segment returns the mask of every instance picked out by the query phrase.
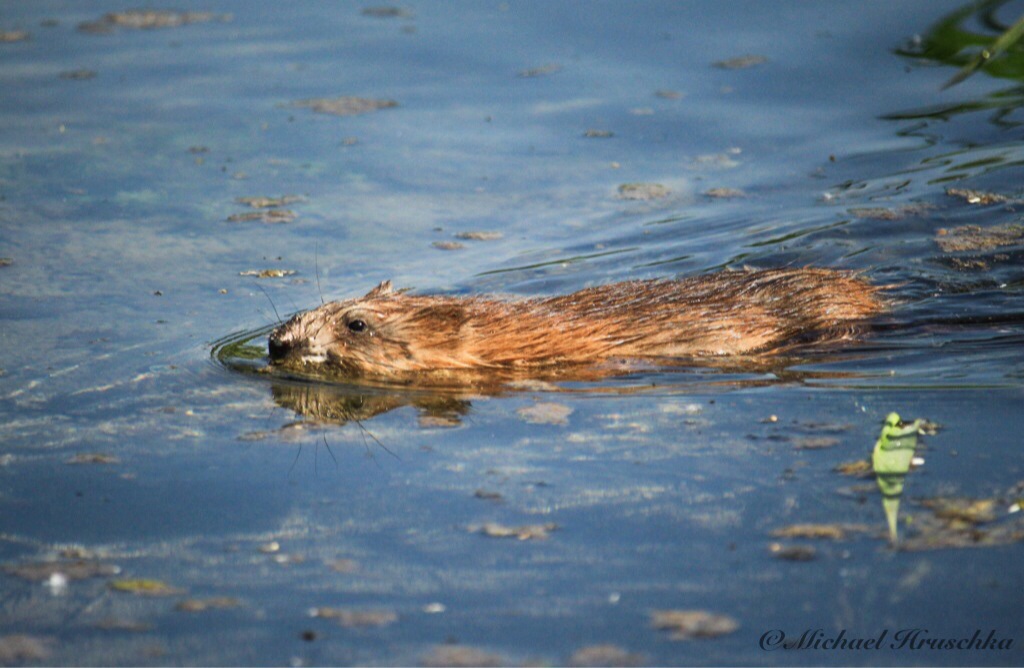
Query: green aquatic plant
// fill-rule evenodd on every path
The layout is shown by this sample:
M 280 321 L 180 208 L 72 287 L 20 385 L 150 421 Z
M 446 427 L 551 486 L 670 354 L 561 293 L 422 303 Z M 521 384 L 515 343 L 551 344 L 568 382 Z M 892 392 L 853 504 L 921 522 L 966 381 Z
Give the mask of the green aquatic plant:
M 170 596 L 183 593 L 183 590 L 179 589 L 159 580 L 135 578 L 136 579 L 120 579 L 110 581 L 109 588 L 115 591 L 128 593 L 145 596 Z
M 904 487 L 904 480 L 909 471 L 914 458 L 917 445 L 917 435 L 924 433 L 934 433 L 935 425 L 923 419 L 917 419 L 910 423 L 904 423 L 896 412 L 891 412 L 886 418 L 872 454 L 872 465 L 883 500 L 883 504 L 888 524 L 890 540 L 894 545 L 898 539 L 898 513 L 900 500 Z
M 265 365 L 267 353 L 265 337 L 276 325 L 268 325 L 256 330 L 232 333 L 212 343 L 210 354 L 211 359 L 229 369 L 244 373 L 259 373 Z
M 925 59 L 960 68 L 958 72 L 943 85 L 944 89 L 960 83 L 978 70 L 982 70 L 994 77 L 1024 81 L 1024 46 L 1019 43 L 1024 33 L 1024 16 L 1008 26 L 995 15 L 1006 0 L 987 0 L 980 2 L 971 2 L 952 12 L 933 24 L 923 36 L 911 46 L 897 50 L 897 54 L 918 59 Z M 974 17 L 978 18 L 981 27 L 992 32 L 973 30 L 966 25 Z
M 1015 45 L 1024 34 L 1024 16 L 992 42 L 991 46 L 983 49 L 977 54 L 956 74 L 942 86 L 944 90 L 964 80 L 980 69 L 987 63 Z
M 266 350 L 264 346 L 248 344 L 248 341 L 241 341 L 232 343 L 225 346 L 220 350 L 221 359 L 259 360 L 266 358 Z

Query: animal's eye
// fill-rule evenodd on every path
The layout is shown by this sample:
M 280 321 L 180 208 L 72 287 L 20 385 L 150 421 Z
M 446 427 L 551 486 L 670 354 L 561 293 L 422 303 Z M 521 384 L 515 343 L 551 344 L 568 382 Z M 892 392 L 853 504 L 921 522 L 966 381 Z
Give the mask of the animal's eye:
M 367 327 L 366 323 L 362 320 L 357 319 L 350 321 L 347 325 L 350 331 L 357 332 L 363 332 Z

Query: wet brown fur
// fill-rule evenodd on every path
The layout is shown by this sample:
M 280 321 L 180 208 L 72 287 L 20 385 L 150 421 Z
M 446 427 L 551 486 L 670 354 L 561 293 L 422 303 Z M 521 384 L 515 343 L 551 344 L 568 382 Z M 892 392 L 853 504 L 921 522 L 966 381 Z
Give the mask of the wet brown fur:
M 595 362 L 609 358 L 722 356 L 776 353 L 809 343 L 829 343 L 853 338 L 860 322 L 882 310 L 877 288 L 849 273 L 824 269 L 807 268 L 723 272 L 676 280 L 629 281 L 589 288 L 567 295 L 548 298 L 505 300 L 489 297 L 415 296 L 396 291 L 385 281 L 362 298 L 330 303 L 294 317 L 270 335 L 271 361 L 278 365 L 301 368 L 308 365 L 350 376 L 389 377 L 442 370 L 526 369 Z M 364 331 L 353 331 L 348 325 L 358 319 L 366 324 Z

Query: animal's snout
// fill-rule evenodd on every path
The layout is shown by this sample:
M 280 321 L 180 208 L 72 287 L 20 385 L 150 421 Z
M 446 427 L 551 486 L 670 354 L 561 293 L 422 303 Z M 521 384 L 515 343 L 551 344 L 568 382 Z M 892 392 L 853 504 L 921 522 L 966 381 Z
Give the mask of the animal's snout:
M 281 360 L 286 357 L 291 347 L 283 341 L 282 341 L 277 332 L 273 332 L 268 339 L 268 348 L 269 358 L 273 361 Z

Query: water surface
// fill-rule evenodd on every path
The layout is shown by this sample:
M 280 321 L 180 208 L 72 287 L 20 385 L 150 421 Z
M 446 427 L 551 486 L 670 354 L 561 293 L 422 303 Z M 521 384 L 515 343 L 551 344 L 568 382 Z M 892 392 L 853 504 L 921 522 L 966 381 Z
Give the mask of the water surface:
M 392 16 L 367 15 L 359 4 L 212 1 L 186 9 L 214 12 L 214 19 L 171 28 L 82 32 L 76 26 L 134 6 L 117 1 L 5 3 L 0 9 L 0 31 L 29 31 L 30 38 L 0 45 L 0 232 L 0 332 L 0 560 L 8 567 L 85 558 L 120 570 L 56 585 L 7 571 L 0 575 L 2 633 L 30 636 L 27 646 L 0 639 L 0 663 L 111 664 L 416 664 L 441 659 L 483 661 L 568 663 L 582 647 L 615 644 L 619 662 L 667 664 L 1006 664 L 1020 661 L 1018 513 L 1024 328 L 1020 238 L 1019 83 L 981 73 L 943 93 L 956 61 L 925 50 L 940 20 L 963 8 L 958 2 L 778 3 L 415 3 Z M 855 270 L 892 289 L 894 306 L 862 345 L 760 369 L 682 368 L 502 393 L 437 395 L 272 379 L 220 363 L 210 352 L 257 335 L 289 312 L 364 293 L 383 279 L 422 291 L 551 295 L 615 280 L 697 274 L 722 267 L 809 265 Z M 943 425 L 920 446 L 924 464 L 908 475 L 900 512 L 905 548 L 892 549 L 876 484 L 834 472 L 836 465 L 867 458 L 889 411 Z M 1013 650 L 762 650 L 758 639 L 775 628 L 792 637 L 818 629 L 861 639 L 918 627 L 934 638 L 970 638 L 977 629 L 1015 640 Z M 653 610 L 698 610 L 734 619 L 739 629 L 717 637 L 679 641 L 650 624 Z M 235 198 L 297 195 L 291 223 L 227 222 L 253 210 Z M 319 114 L 294 102 L 343 95 L 398 102 L 355 117 Z M 947 251 L 939 242 L 964 225 L 1010 230 L 1006 245 Z M 992 516 L 962 518 L 959 535 L 923 504 L 952 498 L 990 504 Z M 810 522 L 846 528 L 844 538 L 779 538 L 772 531 Z M 507 527 L 557 525 L 546 538 L 497 538 L 480 533 L 487 522 Z M 178 592 L 150 597 L 117 591 L 113 582 L 158 579 Z M 308 613 L 319 607 L 386 613 L 358 624 Z M 622 199 L 619 186 L 660 183 L 670 195 L 650 200 Z M 955 26 L 990 38 L 998 28 L 967 11 Z M 976 205 L 949 188 L 994 192 L 1010 200 Z M 780 560 L 772 547 L 814 547 L 811 561 Z M 996 20 L 1012 24 L 1023 6 L 1012 3 L 993 9 Z M 218 598 L 224 606 L 189 613 L 179 603 Z M 947 538 L 943 549 L 910 549 L 930 534 Z M 764 61 L 735 69 L 713 63 L 750 55 Z M 243 274 L 268 268 L 297 273 L 267 280 Z M 466 232 L 501 233 L 498 239 L 459 239 Z M 980 547 L 949 538 L 973 531 Z

